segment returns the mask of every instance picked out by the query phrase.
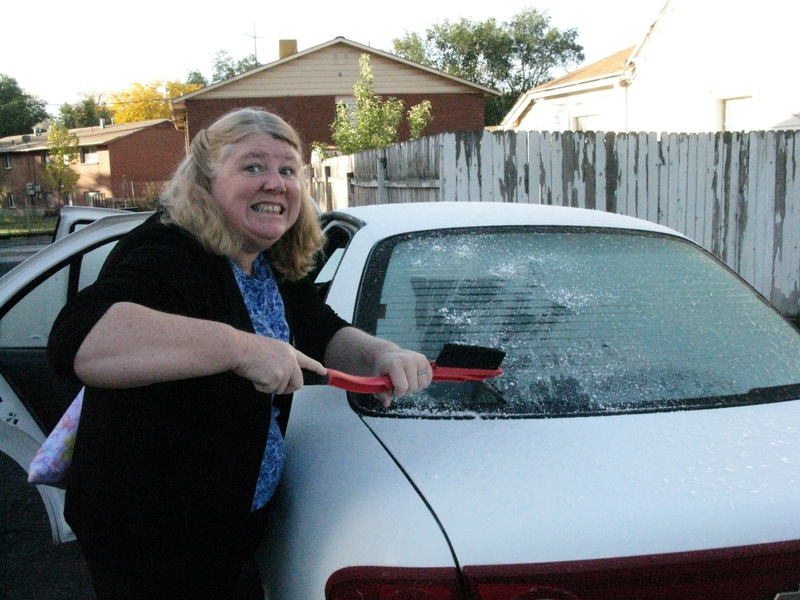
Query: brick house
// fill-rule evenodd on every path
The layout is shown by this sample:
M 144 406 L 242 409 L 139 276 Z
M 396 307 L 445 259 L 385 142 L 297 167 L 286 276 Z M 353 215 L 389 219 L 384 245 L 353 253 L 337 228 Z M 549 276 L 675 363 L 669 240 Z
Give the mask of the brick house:
M 359 61 L 362 54 L 369 54 L 374 77 L 374 88 L 377 95 L 398 98 L 404 102 L 406 109 L 425 100 L 430 100 L 434 119 L 424 131 L 424 135 L 462 131 L 481 131 L 484 127 L 485 97 L 501 95 L 497 91 L 344 38 L 338 38 L 297 53 L 296 40 L 281 40 L 280 59 L 171 101 L 173 119 L 177 128 L 184 131 L 187 141 L 223 114 L 235 108 L 262 106 L 280 115 L 296 128 L 306 146 L 315 141 L 331 143 L 331 125 L 335 117 L 336 103 L 353 103 L 353 87 L 359 77 Z M 404 119 L 399 132 L 401 142 L 408 138 L 408 129 Z
M 54 209 L 65 203 L 92 206 L 124 206 L 136 198 L 153 196 L 185 155 L 184 137 L 168 118 L 115 125 L 105 125 L 69 130 L 79 137 L 80 161 L 72 167 L 80 176 L 73 194 L 59 200 L 45 183 L 43 175 L 47 157 L 47 133 L 35 131 L 32 135 L 11 136 L 0 139 L 0 207 L 8 209 L 20 209 L 28 207 L 39 210 Z

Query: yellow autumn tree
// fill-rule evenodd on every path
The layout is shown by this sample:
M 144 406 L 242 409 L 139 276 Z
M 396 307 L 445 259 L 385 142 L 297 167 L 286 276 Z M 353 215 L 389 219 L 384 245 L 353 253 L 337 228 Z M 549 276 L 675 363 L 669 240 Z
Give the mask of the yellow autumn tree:
M 154 80 L 147 83 L 134 83 L 127 89 L 114 93 L 109 94 L 109 108 L 114 111 L 114 121 L 118 124 L 162 118 L 171 118 L 169 100 L 194 91 L 203 87 L 198 84 L 188 84 L 177 81 L 170 81 Z

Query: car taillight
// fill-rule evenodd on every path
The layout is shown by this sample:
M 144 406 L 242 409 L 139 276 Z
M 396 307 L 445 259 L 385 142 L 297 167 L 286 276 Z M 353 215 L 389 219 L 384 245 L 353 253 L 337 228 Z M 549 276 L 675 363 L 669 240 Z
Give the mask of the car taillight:
M 464 600 L 456 569 L 452 568 L 393 568 L 371 567 L 348 567 L 335 572 L 330 577 L 326 585 L 326 600 Z
M 646 556 L 522 565 L 468 566 L 463 568 L 470 600 L 671 600 L 680 599 L 733 600 L 774 599 L 778 593 L 795 591 L 800 583 L 800 541 L 794 541 L 741 547 Z

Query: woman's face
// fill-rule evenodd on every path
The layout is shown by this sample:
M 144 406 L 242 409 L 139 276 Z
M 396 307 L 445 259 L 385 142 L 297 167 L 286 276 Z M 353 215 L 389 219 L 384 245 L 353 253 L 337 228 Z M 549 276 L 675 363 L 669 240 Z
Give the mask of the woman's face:
M 258 254 L 271 246 L 296 222 L 300 211 L 301 195 L 298 155 L 288 143 L 264 133 L 256 133 L 247 136 L 230 147 L 216 174 L 211 181 L 212 196 L 225 214 L 233 227 L 243 235 L 245 242 L 240 255 L 232 257 L 244 268 L 249 271 L 253 261 Z

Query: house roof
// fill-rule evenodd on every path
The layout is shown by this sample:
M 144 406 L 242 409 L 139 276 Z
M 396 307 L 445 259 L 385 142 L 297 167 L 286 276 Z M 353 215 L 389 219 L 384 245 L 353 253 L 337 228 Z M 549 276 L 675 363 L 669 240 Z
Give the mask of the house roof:
M 613 77 L 617 77 L 623 74 L 637 46 L 633 46 L 593 63 L 585 66 L 560 77 L 540 85 L 530 90 L 531 93 L 553 88 L 566 86 Z
M 71 129 L 68 131 L 78 136 L 80 147 L 99 146 L 105 145 L 123 137 L 130 135 L 142 130 L 165 122 L 169 123 L 170 119 L 154 119 L 145 121 Z M 46 132 L 35 135 L 19 135 L 0 138 L 0 153 L 19 152 L 31 152 L 47 150 L 48 137 Z
M 246 72 L 210 85 L 198 90 L 171 100 L 173 120 L 179 129 L 184 128 L 186 115 L 185 102 L 191 99 L 197 99 L 205 96 L 216 97 L 221 88 L 232 86 L 245 79 L 256 77 L 268 71 L 278 69 L 282 66 L 294 61 L 298 61 L 312 54 L 338 46 L 344 46 L 362 53 L 367 53 L 446 80 L 452 84 L 467 87 L 480 92 L 487 96 L 500 96 L 500 92 L 432 68 L 371 47 L 360 44 L 342 37 L 338 37 L 331 40 L 305 50 L 291 54 L 273 62 L 257 67 Z M 332 93 L 323 89 L 320 93 Z M 306 95 L 301 92 L 296 95 Z
M 554 94 L 565 93 L 573 88 L 602 85 L 608 85 L 610 80 L 623 80 L 631 64 L 631 60 L 640 46 L 633 46 L 607 57 L 540 85 L 522 94 L 503 119 L 500 127 L 505 128 L 521 119 L 528 111 L 537 97 Z

